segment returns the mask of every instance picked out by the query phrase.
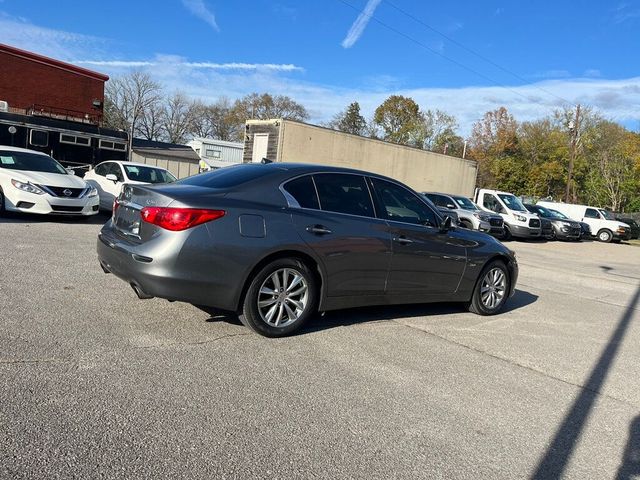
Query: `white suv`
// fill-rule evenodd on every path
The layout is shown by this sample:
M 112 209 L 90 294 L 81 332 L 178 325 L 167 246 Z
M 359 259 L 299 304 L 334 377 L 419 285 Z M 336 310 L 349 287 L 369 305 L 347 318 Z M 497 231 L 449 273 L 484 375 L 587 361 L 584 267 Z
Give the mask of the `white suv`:
M 55 160 L 46 154 L 36 151 L 16 147 L 0 146 L 0 214 L 7 211 L 47 214 L 76 215 L 87 216 L 98 214 L 98 190 L 89 185 L 83 180 L 67 170 Z

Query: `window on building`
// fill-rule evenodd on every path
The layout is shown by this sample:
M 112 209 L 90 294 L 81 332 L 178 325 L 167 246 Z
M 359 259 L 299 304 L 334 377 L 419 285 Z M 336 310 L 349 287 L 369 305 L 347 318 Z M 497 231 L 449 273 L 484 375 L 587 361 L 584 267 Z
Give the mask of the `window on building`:
M 60 142 L 62 143 L 79 145 L 86 146 L 90 146 L 91 142 L 90 137 L 80 136 L 68 134 L 60 133 Z
M 127 147 L 126 143 L 117 142 L 109 140 L 100 139 L 99 144 L 99 148 L 102 149 L 120 151 L 126 151 Z
M 221 158 L 221 152 L 222 151 L 211 148 L 206 148 L 205 155 L 206 157 L 218 159 Z
M 49 133 L 46 131 L 32 129 L 30 132 L 30 144 L 34 146 L 39 146 L 44 147 L 48 146 Z

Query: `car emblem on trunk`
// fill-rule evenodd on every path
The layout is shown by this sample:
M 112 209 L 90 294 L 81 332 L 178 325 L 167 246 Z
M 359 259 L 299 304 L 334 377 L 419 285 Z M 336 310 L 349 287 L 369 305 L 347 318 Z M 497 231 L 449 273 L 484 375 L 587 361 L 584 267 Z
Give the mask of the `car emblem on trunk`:
M 64 189 L 62 193 L 66 196 L 71 196 L 73 192 L 69 189 Z

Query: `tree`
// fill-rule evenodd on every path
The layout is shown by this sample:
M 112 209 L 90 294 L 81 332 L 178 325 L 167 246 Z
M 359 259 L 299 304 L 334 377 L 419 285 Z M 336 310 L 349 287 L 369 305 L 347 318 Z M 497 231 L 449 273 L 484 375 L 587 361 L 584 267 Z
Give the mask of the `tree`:
M 470 157 L 478 161 L 478 185 L 486 187 L 492 187 L 497 186 L 496 174 L 503 178 L 508 177 L 508 172 L 501 172 L 503 168 L 513 167 L 513 162 L 505 162 L 504 160 L 511 157 L 517 157 L 518 149 L 517 122 L 504 106 L 492 111 L 486 112 L 482 119 L 474 124 L 470 141 Z
M 142 114 L 138 123 L 137 123 L 135 133 L 145 139 L 157 141 L 162 140 L 164 132 L 163 133 L 164 107 L 159 99 L 156 101 L 149 104 Z
M 437 109 L 435 111 L 427 110 L 423 115 L 420 125 L 422 148 L 434 152 L 443 153 L 447 144 L 447 153 L 449 153 L 449 145 L 462 139 L 455 133 L 458 127 L 455 117 Z
M 360 106 L 358 102 L 353 102 L 342 112 L 337 114 L 328 125 L 329 127 L 343 132 L 362 136 L 367 134 L 367 123 L 364 117 L 360 113 Z
M 192 129 L 192 135 L 199 137 L 208 137 L 215 138 L 220 140 L 229 141 L 236 139 L 239 134 L 237 121 L 232 111 L 233 107 L 231 101 L 225 97 L 220 97 L 214 104 L 206 105 L 199 101 L 194 102 L 194 119 Z
M 136 131 L 138 122 L 143 115 L 148 110 L 160 100 L 162 89 L 160 85 L 151 78 L 149 74 L 138 71 L 135 71 L 127 75 L 110 80 L 107 84 L 105 90 L 105 105 L 106 109 L 105 116 L 105 125 L 111 128 L 119 128 L 125 130 L 129 133 L 129 152 L 131 152 L 131 145 L 133 136 Z
M 288 96 L 279 95 L 273 96 L 267 93 L 260 94 L 252 93 L 236 101 L 233 107 L 233 112 L 237 119 L 243 123 L 249 119 L 256 119 L 263 120 L 279 118 L 302 121 L 306 120 L 309 116 L 307 111 L 304 106 L 296 102 Z
M 398 95 L 392 95 L 383 102 L 375 111 L 373 121 L 382 131 L 383 139 L 391 142 L 408 145 L 421 147 L 420 130 L 420 125 L 423 120 L 419 107 L 413 99 Z
M 162 112 L 162 129 L 164 133 L 164 138 L 171 143 L 185 143 L 192 129 L 194 114 L 193 104 L 184 93 L 178 91 L 168 98 Z

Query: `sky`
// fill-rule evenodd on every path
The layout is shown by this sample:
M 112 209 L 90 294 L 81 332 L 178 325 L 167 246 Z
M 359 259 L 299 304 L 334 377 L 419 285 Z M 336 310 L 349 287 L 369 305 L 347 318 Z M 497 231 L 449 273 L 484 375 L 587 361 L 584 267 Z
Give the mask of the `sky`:
M 392 93 L 413 97 L 423 110 L 438 108 L 457 117 L 462 135 L 469 135 L 473 123 L 487 111 L 504 106 L 520 121 L 533 120 L 578 103 L 590 105 L 605 116 L 638 132 L 640 123 L 640 1 L 563 0 L 527 2 L 514 0 L 447 1 L 399 0 L 166 0 L 160 1 L 0 0 L 0 42 L 66 61 L 115 77 L 135 69 L 147 71 L 170 92 L 179 91 L 211 103 L 224 96 L 233 100 L 253 92 L 289 95 L 307 108 L 312 123 L 326 122 L 352 102 L 358 101 L 366 118 Z

